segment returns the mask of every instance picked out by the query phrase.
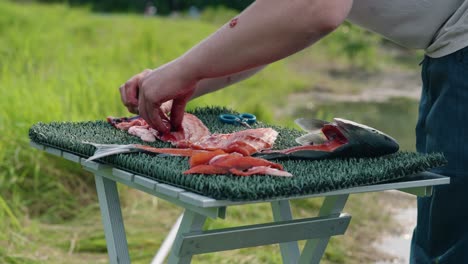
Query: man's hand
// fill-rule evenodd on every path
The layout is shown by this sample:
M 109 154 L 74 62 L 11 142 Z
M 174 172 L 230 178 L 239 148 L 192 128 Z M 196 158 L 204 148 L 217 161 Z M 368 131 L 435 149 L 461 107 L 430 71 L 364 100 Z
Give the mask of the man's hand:
M 185 110 L 186 105 L 194 91 L 197 80 L 183 72 L 178 66 L 177 60 L 153 70 L 146 70 L 141 73 L 134 76 L 120 88 L 121 97 L 124 104 L 130 112 L 137 113 L 148 122 L 148 124 L 160 132 L 163 133 L 180 130 Z M 170 110 L 170 121 L 167 115 L 168 110 Z
M 134 76 L 122 85 L 121 85 L 119 89 L 121 97 L 123 104 L 127 107 L 128 111 L 132 113 L 137 114 L 139 113 L 138 108 L 138 104 L 139 84 L 140 80 L 146 75 L 150 73 L 152 71 L 149 69 L 147 69 L 142 72 Z

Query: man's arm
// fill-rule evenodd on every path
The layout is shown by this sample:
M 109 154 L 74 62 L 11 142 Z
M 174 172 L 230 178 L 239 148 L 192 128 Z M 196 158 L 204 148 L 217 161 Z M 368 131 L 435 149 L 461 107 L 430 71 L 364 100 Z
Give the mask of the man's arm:
M 254 68 L 250 69 L 237 73 L 226 76 L 218 77 L 219 78 L 204 79 L 198 82 L 196 86 L 193 94 L 189 100 L 196 98 L 205 94 L 213 92 L 246 79 L 252 76 L 267 66 L 259 66 Z
M 232 21 L 223 26 L 219 30 L 177 59 L 137 78 L 133 78 L 121 89 L 125 95 L 121 97 L 128 108 L 138 106 L 139 113 L 151 126 L 164 133 L 171 129 L 179 129 L 187 102 L 194 94 L 197 82 L 203 79 L 214 78 L 230 75 L 279 60 L 307 47 L 335 29 L 344 21 L 352 5 L 352 0 L 257 0 Z M 170 128 L 163 122 L 164 116 L 159 107 L 168 100 L 174 100 L 171 113 Z M 139 93 L 138 99 L 134 96 Z
M 257 0 L 236 18 L 235 26 L 231 26 L 229 22 L 212 35 L 194 47 L 181 57 L 178 64 L 183 67 L 180 74 L 200 79 L 217 77 L 245 70 L 256 66 L 268 64 L 286 57 L 309 46 L 325 35 L 332 31 L 341 24 L 346 17 L 353 1 L 347 0 Z

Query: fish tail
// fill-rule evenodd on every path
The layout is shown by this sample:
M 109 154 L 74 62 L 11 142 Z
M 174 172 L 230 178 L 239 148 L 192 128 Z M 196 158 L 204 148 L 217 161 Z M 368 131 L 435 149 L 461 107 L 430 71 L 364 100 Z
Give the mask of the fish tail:
M 117 154 L 126 153 L 138 152 L 143 151 L 135 147 L 135 145 L 131 144 L 127 145 L 109 144 L 100 144 L 89 142 L 82 142 L 86 144 L 92 145 L 97 148 L 96 149 L 94 155 L 88 158 L 86 161 L 90 161 L 94 160 L 108 156 Z

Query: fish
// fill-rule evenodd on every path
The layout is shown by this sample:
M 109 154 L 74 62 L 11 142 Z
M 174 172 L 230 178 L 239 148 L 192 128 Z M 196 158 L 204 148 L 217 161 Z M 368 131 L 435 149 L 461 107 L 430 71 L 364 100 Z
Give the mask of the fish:
M 267 150 L 254 154 L 254 156 L 269 160 L 276 159 L 293 159 L 316 160 L 334 158 L 340 158 L 353 157 L 357 158 L 366 157 L 376 157 L 396 153 L 399 149 L 399 144 L 394 138 L 376 129 L 353 121 L 340 118 L 333 118 L 333 122 L 309 118 L 300 118 L 295 120 L 296 124 L 308 133 L 301 136 L 294 140 L 300 145 L 298 146 L 280 150 Z
M 192 142 L 186 139 L 182 139 L 178 142 L 174 140 L 176 148 L 157 148 L 141 144 L 129 144 L 125 145 L 113 144 L 101 144 L 90 142 L 84 142 L 82 143 L 93 145 L 96 149 L 94 155 L 87 159 L 89 161 L 111 155 L 136 152 L 148 152 L 150 153 L 189 157 L 196 153 L 219 150 L 228 153 L 236 152 L 245 156 L 249 156 L 260 151 L 271 148 L 278 134 L 274 129 L 257 128 L 259 129 L 249 129 L 227 134 L 213 134 L 203 137 L 196 141 Z M 182 146 L 182 149 L 176 146 Z
M 145 120 L 138 116 L 132 117 L 107 117 L 107 122 L 119 130 L 126 131 L 130 134 L 138 137 L 146 142 L 152 142 L 159 140 L 166 142 L 170 142 L 174 147 L 181 149 L 186 148 L 202 150 L 212 150 L 221 149 L 228 153 L 235 152 L 242 153 L 245 157 L 260 151 L 271 148 L 279 133 L 271 128 L 261 128 L 241 130 L 237 132 L 224 134 L 216 133 L 212 134 L 209 130 L 197 116 L 185 112 L 182 124 L 182 130 L 168 133 L 162 134 L 150 127 Z
M 288 177 L 293 176 L 288 172 L 284 171 L 283 166 L 264 159 L 247 156 L 243 156 L 241 153 L 235 152 L 228 153 L 220 149 L 212 150 L 187 149 L 167 148 L 155 148 L 150 146 L 137 144 L 118 145 L 116 144 L 99 144 L 88 142 L 82 142 L 95 146 L 96 150 L 93 156 L 86 160 L 90 161 L 107 156 L 123 153 L 142 152 L 147 152 L 165 156 L 177 156 L 190 157 L 189 161 L 190 169 L 184 172 L 184 174 L 232 174 L 237 176 L 266 175 Z
M 249 156 L 253 154 L 272 147 L 279 133 L 271 128 L 264 128 L 248 129 L 226 134 L 216 133 L 212 134 L 199 118 L 189 113 L 185 113 L 183 118 L 181 131 L 175 131 L 165 134 L 161 134 L 149 126 L 144 119 L 138 116 L 130 117 L 107 117 L 108 123 L 117 129 L 121 130 L 138 137 L 146 142 L 151 142 L 158 140 L 171 143 L 175 148 L 157 148 L 141 144 L 129 144 L 125 145 L 113 144 L 101 144 L 90 142 L 82 142 L 93 145 L 96 149 L 94 155 L 86 159 L 89 161 L 115 154 L 139 152 L 155 153 L 160 156 L 179 156 L 190 157 L 195 154 L 212 151 L 221 151 L 224 153 L 239 153 L 244 156 Z
M 196 116 L 186 113 L 182 123 L 182 131 L 171 132 L 163 135 L 153 129 L 140 116 L 119 118 L 111 117 L 107 118 L 108 123 L 118 129 L 138 137 L 144 141 L 151 142 L 158 140 L 171 143 L 174 147 L 170 148 L 158 148 L 141 144 L 129 144 L 125 145 L 113 144 L 101 144 L 90 142 L 82 142 L 92 145 L 96 148 L 93 156 L 89 157 L 86 161 L 90 161 L 112 155 L 123 153 L 143 152 L 156 154 L 158 156 L 175 156 L 190 157 L 189 162 L 190 168 L 183 174 L 230 174 L 239 176 L 266 175 L 286 177 L 291 177 L 292 174 L 284 170 L 282 165 L 264 159 L 251 157 L 251 155 L 267 149 L 271 149 L 279 133 L 271 128 L 264 128 L 248 129 L 226 134 L 212 133 L 206 127 Z
M 203 152 L 220 150 L 226 153 L 238 153 L 244 156 L 248 156 L 266 149 L 270 149 L 276 139 L 278 132 L 270 128 L 259 128 L 255 129 L 249 129 L 227 134 L 213 134 L 207 135 L 197 140 L 192 142 L 190 138 L 188 139 L 183 138 L 178 141 L 166 141 L 174 143 L 176 147 L 172 148 L 157 148 L 141 144 L 128 144 L 124 145 L 116 144 L 100 144 L 92 142 L 81 142 L 92 145 L 96 148 L 94 155 L 88 158 L 87 161 L 90 161 L 112 155 L 126 153 L 143 152 L 168 155 L 173 156 L 182 156 L 189 157 L 195 154 Z M 129 130 L 133 128 L 131 126 Z

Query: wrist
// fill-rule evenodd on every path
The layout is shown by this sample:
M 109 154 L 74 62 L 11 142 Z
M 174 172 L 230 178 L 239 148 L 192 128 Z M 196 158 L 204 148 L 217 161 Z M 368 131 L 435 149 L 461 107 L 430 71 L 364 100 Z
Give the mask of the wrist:
M 172 65 L 177 74 L 181 78 L 186 82 L 194 84 L 205 78 L 201 74 L 200 68 L 201 70 L 201 66 L 197 65 L 199 64 L 193 60 L 189 57 L 185 55 L 184 55 L 173 61 L 173 65 Z

